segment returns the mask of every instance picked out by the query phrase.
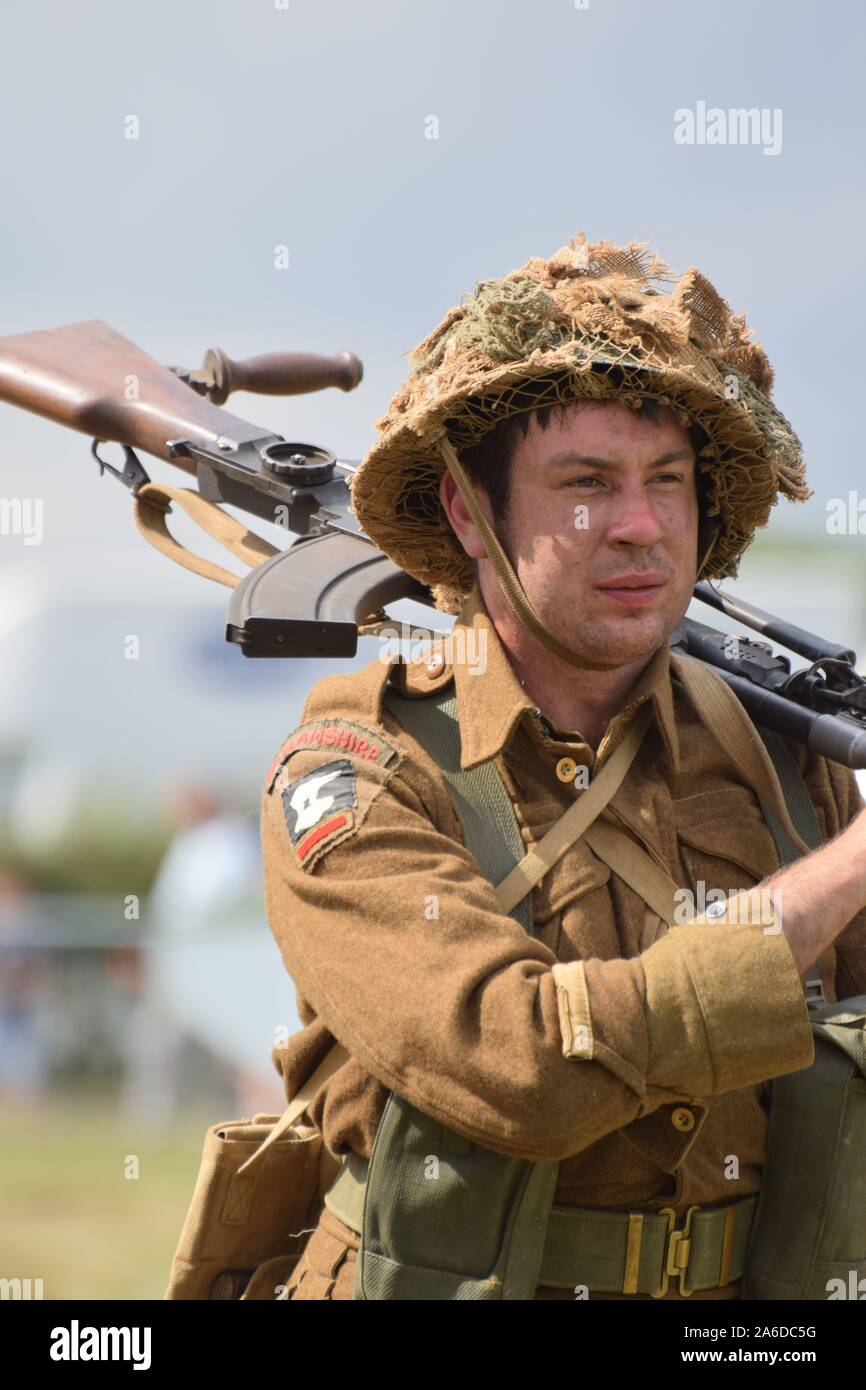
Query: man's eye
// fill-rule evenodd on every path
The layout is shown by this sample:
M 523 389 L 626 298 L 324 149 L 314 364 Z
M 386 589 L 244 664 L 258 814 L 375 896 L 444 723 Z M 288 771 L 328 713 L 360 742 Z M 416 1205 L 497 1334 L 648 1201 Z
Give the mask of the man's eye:
M 597 475 L 588 475 L 582 477 L 571 479 L 567 485 L 571 486 L 592 487 L 592 485 L 597 484 L 601 485 L 602 481 Z
M 683 481 L 683 475 L 674 473 L 663 473 L 655 475 L 654 481 L 679 483 Z

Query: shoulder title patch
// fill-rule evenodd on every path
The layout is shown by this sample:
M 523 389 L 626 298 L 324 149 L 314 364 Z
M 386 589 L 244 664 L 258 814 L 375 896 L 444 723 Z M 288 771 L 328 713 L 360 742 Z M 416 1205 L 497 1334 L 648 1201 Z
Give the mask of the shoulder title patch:
M 314 749 L 328 749 L 384 766 L 399 756 L 397 748 L 380 734 L 351 721 L 336 717 L 326 717 L 312 720 L 302 725 L 289 736 L 277 753 L 268 772 L 265 789 L 268 794 L 273 790 L 280 768 L 296 752 Z

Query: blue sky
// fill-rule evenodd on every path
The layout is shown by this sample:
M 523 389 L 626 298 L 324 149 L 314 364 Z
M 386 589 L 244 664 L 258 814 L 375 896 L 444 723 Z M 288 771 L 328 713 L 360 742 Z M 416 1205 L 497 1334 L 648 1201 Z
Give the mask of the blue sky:
M 806 508 L 780 507 L 779 522 L 823 530 L 825 498 L 857 485 L 860 477 L 861 321 L 864 238 L 862 74 L 864 7 L 850 0 L 822 4 L 734 0 L 720 8 L 668 0 L 591 0 L 584 10 L 569 0 L 400 3 L 396 0 L 255 0 L 41 2 L 6 0 L 0 13 L 0 187 L 4 210 L 0 286 L 3 334 L 101 317 L 164 362 L 197 365 L 205 348 L 218 343 L 235 356 L 283 348 L 328 352 L 349 346 L 365 361 L 365 382 L 351 395 L 330 391 L 302 401 L 233 397 L 235 412 L 291 436 L 312 439 L 347 457 L 361 456 L 406 367 L 405 354 L 475 282 L 557 248 L 582 227 L 590 238 L 651 239 L 678 271 L 696 263 L 753 323 L 777 370 L 776 398 L 803 438 L 818 498 Z M 92 556 L 122 549 L 130 572 L 147 578 L 166 565 L 133 537 L 125 496 L 96 477 L 83 440 L 0 405 L 0 492 L 9 497 L 34 489 L 45 498 L 45 543 L 27 551 L 4 537 L 0 559 L 54 572 L 81 573 Z M 782 151 L 768 157 L 759 146 L 682 146 L 674 142 L 674 112 L 701 102 L 724 109 L 753 106 L 782 112 Z M 289 246 L 289 269 L 275 270 L 273 247 Z M 140 123 L 137 141 L 123 136 L 130 114 Z M 428 116 L 439 119 L 438 140 L 424 138 Z M 157 463 L 155 473 L 181 481 L 173 469 Z M 204 581 L 179 576 L 185 594 Z

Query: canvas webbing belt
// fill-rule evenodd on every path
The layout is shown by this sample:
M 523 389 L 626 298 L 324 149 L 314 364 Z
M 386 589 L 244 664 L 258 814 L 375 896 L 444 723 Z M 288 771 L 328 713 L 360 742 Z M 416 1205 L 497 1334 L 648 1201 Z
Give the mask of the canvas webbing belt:
M 672 1207 L 655 1212 L 611 1212 L 554 1205 L 549 1220 L 538 1284 L 548 1287 L 573 1289 L 582 1284 L 590 1291 L 663 1296 L 671 1278 L 678 1278 L 680 1294 L 721 1287 L 741 1277 L 758 1196 L 753 1195 L 719 1207 L 691 1207 L 679 1229 Z M 350 1229 L 361 1234 L 367 1161 L 350 1152 L 326 1197 L 327 1208 Z

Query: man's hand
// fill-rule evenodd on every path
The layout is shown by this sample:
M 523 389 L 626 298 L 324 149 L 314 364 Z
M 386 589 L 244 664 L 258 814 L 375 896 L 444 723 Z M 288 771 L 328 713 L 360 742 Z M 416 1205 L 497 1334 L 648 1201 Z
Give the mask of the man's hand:
M 781 907 L 781 925 L 802 979 L 811 966 L 844 930 L 853 917 L 866 906 L 866 809 L 863 809 L 843 832 L 817 850 L 775 874 L 759 886 L 776 895 Z

